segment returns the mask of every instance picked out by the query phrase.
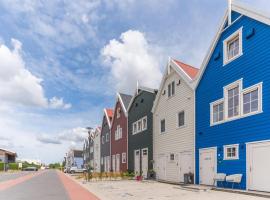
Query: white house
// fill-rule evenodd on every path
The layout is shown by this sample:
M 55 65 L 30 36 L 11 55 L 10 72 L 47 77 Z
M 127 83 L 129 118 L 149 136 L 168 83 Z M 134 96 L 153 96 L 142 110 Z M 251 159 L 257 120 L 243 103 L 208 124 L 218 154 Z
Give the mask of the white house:
M 184 174 L 189 173 L 194 173 L 194 143 L 195 111 L 194 107 L 195 105 L 194 84 L 193 80 L 197 74 L 198 69 L 173 59 L 169 59 L 159 90 L 152 109 L 153 115 L 153 147 L 154 169 L 156 173 L 157 179 L 170 182 L 184 182 Z
M 101 168 L 100 170 L 100 159 L 101 155 L 100 150 L 101 152 L 100 145 L 100 141 L 101 143 L 100 138 L 101 128 L 99 127 L 98 126 L 95 130 L 93 139 L 94 143 L 94 147 L 93 145 L 94 151 L 94 172 L 100 172 Z

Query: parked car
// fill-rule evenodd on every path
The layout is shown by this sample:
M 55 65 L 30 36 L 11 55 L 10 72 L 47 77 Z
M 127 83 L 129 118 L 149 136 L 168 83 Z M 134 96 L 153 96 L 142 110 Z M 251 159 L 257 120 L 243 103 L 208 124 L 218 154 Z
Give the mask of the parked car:
M 73 174 L 74 173 L 82 173 L 88 171 L 84 168 L 79 168 L 75 166 L 76 167 L 71 167 L 69 171 L 69 173 Z
M 24 171 L 38 171 L 38 168 L 36 167 L 27 167 L 22 170 Z

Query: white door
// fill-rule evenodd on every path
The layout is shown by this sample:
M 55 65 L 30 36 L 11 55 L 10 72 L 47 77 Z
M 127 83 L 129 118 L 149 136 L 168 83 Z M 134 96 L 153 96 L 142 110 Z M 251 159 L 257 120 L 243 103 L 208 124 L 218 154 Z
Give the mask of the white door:
M 140 173 L 140 150 L 135 150 L 134 153 L 134 170 L 135 174 L 139 175 Z
M 115 164 L 115 155 L 113 155 L 112 158 L 112 169 L 114 173 L 116 169 Z
M 249 144 L 247 146 L 247 162 L 248 182 L 248 189 L 251 190 L 270 192 L 270 161 L 269 157 L 270 153 L 270 142 L 261 142 L 263 143 L 259 143 Z
M 166 159 L 165 155 L 160 155 L 158 158 L 157 169 L 158 175 L 157 173 L 157 178 L 161 180 L 165 180 L 166 176 Z
M 193 166 L 193 153 L 191 152 L 181 152 L 179 158 L 179 174 L 180 182 L 184 182 L 184 174 L 189 173 L 194 173 Z
M 217 152 L 216 148 L 210 148 L 206 149 L 200 149 L 199 154 L 200 174 L 199 179 L 200 177 L 200 184 L 207 185 L 213 185 L 214 183 L 214 177 L 216 173 L 217 167 L 217 162 L 216 155 L 217 157 Z
M 117 154 L 116 157 L 116 172 L 120 172 L 120 154 Z
M 144 148 L 146 149 L 142 149 L 142 174 L 144 178 L 147 178 L 148 166 L 148 148 Z

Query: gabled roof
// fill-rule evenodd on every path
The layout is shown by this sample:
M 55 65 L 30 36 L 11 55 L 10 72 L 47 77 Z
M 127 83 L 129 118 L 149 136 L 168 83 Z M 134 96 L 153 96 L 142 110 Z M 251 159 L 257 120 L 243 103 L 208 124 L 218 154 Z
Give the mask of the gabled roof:
M 194 79 L 196 76 L 199 70 L 199 69 L 196 68 L 179 61 L 169 58 L 168 61 L 160 86 L 152 109 L 152 112 L 154 112 L 162 92 L 163 85 L 164 85 L 167 78 L 168 74 L 170 74 L 171 68 L 173 68 L 177 74 L 181 77 L 192 90 L 194 89 Z
M 111 127 L 111 123 L 113 116 L 114 112 L 113 109 L 107 108 L 105 108 L 104 111 L 105 116 L 107 120 L 107 122 L 109 126 L 110 129 Z
M 124 93 L 119 93 L 120 100 L 123 105 L 121 106 L 124 107 L 125 111 L 126 113 L 127 111 L 127 109 L 129 105 L 132 98 L 132 95 L 122 94 Z
M 196 76 L 199 70 L 198 68 L 193 67 L 189 65 L 174 59 L 173 60 L 187 75 L 187 77 L 188 75 L 190 79 L 194 79 Z
M 143 91 L 149 92 L 152 93 L 156 93 L 159 91 L 156 89 L 154 89 L 142 86 L 138 86 L 138 87 L 135 92 L 132 98 L 128 107 L 127 112 L 129 111 L 136 97 Z
M 16 152 L 2 148 L 0 148 L 0 151 L 2 151 L 9 155 L 12 155 L 17 156 Z
M 234 11 L 253 19 L 268 25 L 270 25 L 270 15 L 258 10 L 251 8 L 247 5 L 239 2 L 233 1 L 232 6 L 232 11 Z M 217 32 L 204 59 L 199 72 L 196 78 L 195 83 L 195 90 L 199 84 L 200 81 L 207 66 L 212 55 L 219 40 L 222 33 L 227 22 L 228 16 L 228 10 L 227 10 L 224 16 Z M 232 24 L 234 23 L 233 21 Z

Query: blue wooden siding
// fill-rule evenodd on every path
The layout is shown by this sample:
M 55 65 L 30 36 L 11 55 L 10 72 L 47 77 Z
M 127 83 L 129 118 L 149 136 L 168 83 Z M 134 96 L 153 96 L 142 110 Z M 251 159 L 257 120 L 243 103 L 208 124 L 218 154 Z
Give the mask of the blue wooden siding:
M 218 150 L 217 155 L 218 160 L 217 167 L 217 171 L 221 173 L 231 174 L 240 173 L 244 175 L 241 185 L 242 190 L 246 188 L 246 142 L 265 140 L 270 139 L 270 61 L 270 26 L 244 16 L 242 17 L 225 30 L 222 34 L 218 42 L 206 69 L 196 91 L 196 178 L 196 182 L 199 183 L 199 154 L 198 152 L 200 148 L 212 147 L 216 146 Z M 263 113 L 243 118 L 213 126 L 210 126 L 210 103 L 215 101 L 223 97 L 223 87 L 241 78 L 243 78 L 243 89 L 263 81 Z M 243 55 L 225 66 L 223 66 L 223 40 L 243 26 Z M 223 161 L 223 145 L 239 144 L 239 160 Z M 255 29 L 255 34 L 247 40 L 246 36 L 253 29 Z M 220 52 L 220 57 L 215 60 L 214 57 Z M 237 13 L 234 13 L 236 19 Z

